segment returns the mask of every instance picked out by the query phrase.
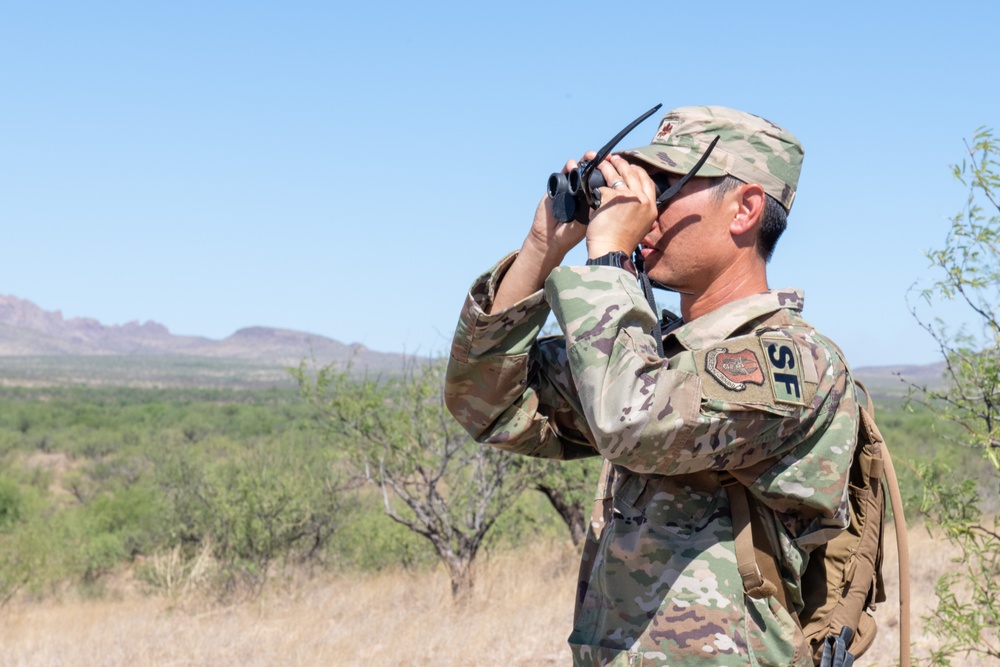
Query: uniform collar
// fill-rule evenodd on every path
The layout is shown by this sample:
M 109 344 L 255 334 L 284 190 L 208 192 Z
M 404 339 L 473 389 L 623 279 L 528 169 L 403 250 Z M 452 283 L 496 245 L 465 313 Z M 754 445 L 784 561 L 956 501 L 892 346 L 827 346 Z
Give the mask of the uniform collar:
M 693 321 L 679 326 L 668 335 L 668 339 L 672 337 L 682 346 L 689 350 L 699 350 L 724 340 L 749 323 L 779 310 L 786 309 L 801 312 L 805 300 L 802 291 L 789 288 L 778 290 L 770 290 L 766 292 L 749 296 L 729 303 Z

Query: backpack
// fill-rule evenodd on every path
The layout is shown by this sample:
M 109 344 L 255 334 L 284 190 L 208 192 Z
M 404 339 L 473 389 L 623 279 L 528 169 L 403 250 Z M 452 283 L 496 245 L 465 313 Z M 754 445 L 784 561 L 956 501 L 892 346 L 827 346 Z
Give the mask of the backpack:
M 882 576 L 883 530 L 886 504 L 883 477 L 892 502 L 899 560 L 900 646 L 900 666 L 909 667 L 909 570 L 906 526 L 897 481 L 889 453 L 873 418 L 873 403 L 866 389 L 856 381 L 858 389 L 864 393 L 867 405 L 859 403 L 859 429 L 857 446 L 850 471 L 850 526 L 831 540 L 813 551 L 802 579 L 804 607 L 798 614 L 790 604 L 780 576 L 772 540 L 759 503 L 753 502 L 743 485 L 730 478 L 724 482 L 730 497 L 737 562 L 747 594 L 757 598 L 774 596 L 798 623 L 813 650 L 813 662 L 818 666 L 830 637 L 857 658 L 871 646 L 876 634 L 876 622 L 871 612 L 886 598 Z

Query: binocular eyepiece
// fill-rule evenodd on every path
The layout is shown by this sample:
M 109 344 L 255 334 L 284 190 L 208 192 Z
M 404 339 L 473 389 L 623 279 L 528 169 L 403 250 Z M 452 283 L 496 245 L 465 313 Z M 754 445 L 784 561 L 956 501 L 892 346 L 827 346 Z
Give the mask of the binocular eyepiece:
M 548 196 L 553 199 L 552 205 L 555 218 L 561 222 L 576 221 L 586 225 L 589 221 L 589 209 L 591 205 L 596 209 L 600 204 L 600 194 L 598 189 L 607 185 L 602 173 L 594 169 L 588 170 L 589 161 L 582 161 L 576 168 L 566 173 L 552 173 L 549 177 L 547 185 Z

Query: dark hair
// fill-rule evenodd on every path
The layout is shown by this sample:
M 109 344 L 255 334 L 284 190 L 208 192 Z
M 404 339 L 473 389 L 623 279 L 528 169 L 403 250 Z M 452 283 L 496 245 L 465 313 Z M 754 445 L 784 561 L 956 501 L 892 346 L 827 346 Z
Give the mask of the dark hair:
M 787 213 L 783 206 L 770 195 L 766 195 L 765 208 L 761 216 L 758 231 L 758 252 L 765 262 L 769 262 L 773 253 L 775 245 L 787 226 Z M 712 186 L 714 196 L 719 201 L 729 192 L 744 184 L 742 180 L 729 175 L 716 178 Z

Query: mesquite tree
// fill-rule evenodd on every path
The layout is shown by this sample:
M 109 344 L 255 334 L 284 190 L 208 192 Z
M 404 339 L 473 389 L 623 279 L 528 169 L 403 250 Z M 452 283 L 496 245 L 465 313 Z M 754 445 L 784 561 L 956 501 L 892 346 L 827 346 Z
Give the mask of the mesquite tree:
M 573 544 L 579 546 L 585 538 L 593 507 L 595 491 L 601 470 L 602 458 L 592 457 L 570 461 L 552 461 L 538 460 L 532 462 L 529 487 L 543 494 L 566 525 Z
M 434 361 L 408 364 L 400 376 L 354 379 L 347 372 L 328 365 L 311 374 L 303 362 L 296 373 L 303 394 L 317 410 L 322 422 L 352 444 L 352 457 L 358 473 L 380 489 L 385 515 L 427 539 L 449 572 L 453 597 L 461 602 L 474 586 L 474 562 L 485 537 L 502 512 L 511 505 L 528 481 L 518 458 L 475 443 L 453 419 L 443 403 L 443 362 Z
M 924 492 L 919 509 L 944 530 L 949 540 L 959 547 L 963 556 L 956 570 L 942 576 L 937 583 L 938 605 L 927 619 L 927 631 L 937 637 L 942 645 L 927 657 L 930 665 L 950 665 L 952 658 L 972 654 L 1000 662 L 1000 531 L 996 503 L 1000 475 L 1000 253 L 1000 147 L 989 130 L 978 130 L 963 162 L 953 166 L 955 177 L 969 189 L 965 208 L 953 219 L 943 248 L 926 253 L 939 279 L 920 294 L 929 306 L 948 300 L 967 306 L 973 325 L 955 330 L 941 319 L 926 319 L 917 308 L 910 309 L 921 326 L 936 340 L 945 364 L 946 385 L 939 389 L 915 386 L 912 396 L 940 416 L 958 424 L 963 432 L 962 444 L 982 450 L 988 472 L 986 485 L 970 480 L 954 480 L 940 470 L 923 467 Z

